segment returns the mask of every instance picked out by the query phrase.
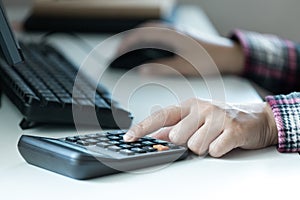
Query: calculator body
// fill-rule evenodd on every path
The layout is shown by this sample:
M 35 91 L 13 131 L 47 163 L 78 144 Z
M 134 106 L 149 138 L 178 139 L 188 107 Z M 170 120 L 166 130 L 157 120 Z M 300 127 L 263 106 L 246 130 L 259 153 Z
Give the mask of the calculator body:
M 55 138 L 38 137 L 36 136 L 22 135 L 18 144 L 18 149 L 23 158 L 30 164 L 79 180 L 94 178 L 121 172 L 127 172 L 139 169 L 165 164 L 169 164 L 175 161 L 181 160 L 187 157 L 188 153 L 187 148 L 180 146 L 147 137 L 147 139 L 141 139 L 141 141 L 133 144 L 126 143 L 117 145 L 103 146 L 103 142 L 88 144 L 80 142 L 68 141 L 70 137 L 54 139 Z M 132 150 L 145 149 L 151 149 L 150 142 L 157 144 L 158 143 L 162 143 L 170 149 L 161 151 L 155 150 L 130 153 Z M 121 147 L 136 144 L 137 146 L 138 143 L 147 144 L 141 148 L 131 147 L 131 151 Z M 115 132 L 109 132 L 114 134 L 106 136 L 108 137 L 117 133 Z M 120 145 L 120 150 L 114 150 Z M 125 133 L 117 135 L 120 137 Z M 115 140 L 109 140 L 108 142 L 113 141 L 117 141 Z M 96 134 L 89 134 L 94 136 Z M 88 134 L 83 137 L 89 136 Z M 116 146 L 114 149 L 111 147 Z

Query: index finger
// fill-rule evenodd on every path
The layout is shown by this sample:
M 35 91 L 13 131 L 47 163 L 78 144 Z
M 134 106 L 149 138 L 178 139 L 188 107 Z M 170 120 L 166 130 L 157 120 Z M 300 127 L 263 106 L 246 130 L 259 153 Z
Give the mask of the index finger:
M 184 113 L 183 108 L 179 106 L 171 106 L 164 109 L 158 111 L 154 113 L 139 123 L 130 128 L 126 134 L 124 136 L 124 141 L 131 142 L 132 142 L 144 136 L 161 128 L 167 126 L 171 126 L 179 122 L 186 113 Z

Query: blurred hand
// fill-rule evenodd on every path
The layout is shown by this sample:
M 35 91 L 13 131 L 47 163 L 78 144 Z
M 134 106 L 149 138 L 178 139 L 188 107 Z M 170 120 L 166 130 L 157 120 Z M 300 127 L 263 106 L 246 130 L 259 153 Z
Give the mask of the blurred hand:
M 124 140 L 128 142 L 134 141 L 141 137 L 158 130 L 152 137 L 164 140 L 170 141 L 178 145 L 186 145 L 190 150 L 199 155 L 203 155 L 207 153 L 214 157 L 220 157 L 235 148 L 252 149 L 257 149 L 277 144 L 278 140 L 276 124 L 270 106 L 266 103 L 261 103 L 241 105 L 231 105 L 220 103 L 213 103 L 197 99 L 191 99 L 182 103 L 178 106 L 171 106 L 156 112 L 138 124 L 132 127 L 124 136 Z
M 200 32 L 196 32 L 185 30 L 179 30 L 166 24 L 155 22 L 150 22 L 142 25 L 140 29 L 135 29 L 134 31 L 130 31 L 126 37 L 122 41 L 117 52 L 117 56 L 121 55 L 135 48 L 142 48 L 146 46 L 153 45 L 157 48 L 166 48 L 176 53 L 178 55 L 171 58 L 165 58 L 157 60 L 153 63 L 143 65 L 140 69 L 141 73 L 153 74 L 168 75 L 181 74 L 187 76 L 214 75 L 219 72 L 224 73 L 234 73 L 238 74 L 242 71 L 243 61 L 243 55 L 241 47 L 230 39 L 218 36 L 207 35 Z

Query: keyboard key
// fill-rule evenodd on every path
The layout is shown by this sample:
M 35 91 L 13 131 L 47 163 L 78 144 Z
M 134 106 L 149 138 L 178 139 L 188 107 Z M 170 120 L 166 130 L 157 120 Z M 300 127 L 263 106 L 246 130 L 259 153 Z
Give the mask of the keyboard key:
M 60 98 L 60 100 L 64 107 L 69 106 L 71 106 L 73 101 L 72 102 L 72 98 Z
M 94 105 L 91 101 L 87 99 L 83 99 L 75 98 L 75 100 L 79 105 L 84 106 L 88 106 L 93 107 Z

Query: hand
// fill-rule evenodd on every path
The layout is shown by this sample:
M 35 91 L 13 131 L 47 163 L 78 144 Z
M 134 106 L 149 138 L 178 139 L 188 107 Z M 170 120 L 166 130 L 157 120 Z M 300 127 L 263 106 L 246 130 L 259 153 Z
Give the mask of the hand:
M 129 33 L 122 41 L 117 52 L 117 55 L 121 55 L 128 51 L 132 50 L 132 48 L 141 48 L 146 45 L 154 45 L 155 48 L 166 47 L 174 52 L 178 55 L 171 58 L 160 59 L 155 61 L 156 64 L 145 64 L 140 69 L 141 73 L 153 74 L 168 75 L 181 74 L 187 76 L 214 75 L 219 72 L 226 73 L 241 74 L 244 61 L 244 56 L 241 47 L 236 43 L 227 38 L 226 38 L 204 34 L 200 32 L 190 31 L 186 29 L 179 30 L 167 24 L 151 22 L 153 23 L 147 23 L 141 26 L 141 29 L 137 29 L 129 32 Z
M 191 99 L 182 103 L 178 106 L 171 106 L 156 112 L 138 124 L 132 127 L 124 136 L 124 140 L 130 142 L 134 141 L 141 137 L 158 130 L 153 136 L 159 139 L 167 140 L 179 145 L 186 145 L 190 150 L 199 155 L 203 155 L 207 153 L 214 157 L 220 157 L 235 148 L 252 149 L 257 149 L 277 144 L 278 140 L 276 124 L 270 106 L 266 103 L 260 103 L 241 105 L 231 105 L 220 103 L 213 103 L 197 99 Z

